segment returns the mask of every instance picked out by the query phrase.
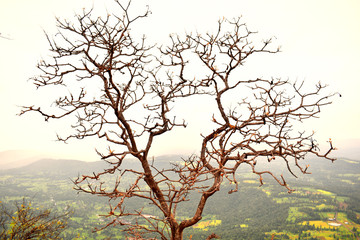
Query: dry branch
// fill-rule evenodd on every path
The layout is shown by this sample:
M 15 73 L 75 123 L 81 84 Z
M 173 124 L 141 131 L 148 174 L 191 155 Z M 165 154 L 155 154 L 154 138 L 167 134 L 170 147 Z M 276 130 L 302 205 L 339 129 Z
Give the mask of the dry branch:
M 256 33 L 250 31 L 240 18 L 229 20 L 224 19 L 218 22 L 218 30 L 213 34 L 189 34 L 183 38 L 179 36 L 170 35 L 171 45 L 157 48 L 147 43 L 145 38 L 137 39 L 133 37 L 131 27 L 133 23 L 149 15 L 149 8 L 136 17 L 129 16 L 130 0 L 127 6 L 115 0 L 123 15 L 107 15 L 103 17 L 94 17 L 92 9 L 77 15 L 74 23 L 66 20 L 57 19 L 59 32 L 54 39 L 47 35 L 53 57 L 42 61 L 37 65 L 42 74 L 33 78 L 34 84 L 39 88 L 55 85 L 60 88 L 68 86 L 69 94 L 61 96 L 54 103 L 58 111 L 51 113 L 35 106 L 23 107 L 22 113 L 37 112 L 47 120 L 75 116 L 74 133 L 57 139 L 65 142 L 71 139 L 82 139 L 94 136 L 107 141 L 112 147 L 105 152 L 97 151 L 101 158 L 110 165 L 102 172 L 79 176 L 74 182 L 78 191 L 109 198 L 110 208 L 107 215 L 109 222 L 104 228 L 113 225 L 120 225 L 124 231 L 140 239 L 155 234 L 162 239 L 182 239 L 184 230 L 200 221 L 208 198 L 218 191 L 225 179 L 235 187 L 228 193 L 236 192 L 238 188 L 237 171 L 241 165 L 248 165 L 253 173 L 257 175 L 261 186 L 265 175 L 270 175 L 282 186 L 292 193 L 284 177 L 267 170 L 258 171 L 257 162 L 262 158 L 272 161 L 284 161 L 289 172 L 296 177 L 294 167 L 307 175 L 309 166 L 302 166 L 301 162 L 308 153 L 331 160 L 330 153 L 335 149 L 331 143 L 325 154 L 320 153 L 313 133 L 294 132 L 294 125 L 318 116 L 323 107 L 330 104 L 334 94 L 325 94 L 326 86 L 318 83 L 312 91 L 302 89 L 304 84 L 275 78 L 242 79 L 236 74 L 246 61 L 259 54 L 276 54 L 280 49 L 271 47 L 272 39 L 256 43 Z M 205 95 L 214 98 L 216 110 L 210 120 L 216 128 L 202 134 L 203 138 L 198 153 L 165 169 L 159 169 L 148 154 L 156 138 L 178 127 L 186 127 L 186 122 L 173 115 L 172 108 L 180 98 Z M 201 196 L 193 216 L 181 221 L 177 220 L 177 207 L 188 200 L 191 192 L 199 192 Z M 139 198 L 154 205 L 160 210 L 161 216 L 150 216 L 142 210 L 129 211 L 125 208 L 126 199 Z M 225 95 L 238 96 L 237 107 L 229 108 L 225 102 Z M 130 156 L 139 162 L 140 168 L 123 168 L 123 164 Z M 195 75 L 191 72 L 194 58 L 200 59 L 202 72 Z M 104 178 L 109 175 L 116 176 L 115 183 L 111 188 Z M 145 221 L 147 225 L 142 225 L 138 220 L 131 222 L 125 221 L 126 217 L 136 217 Z M 132 179 L 130 186 L 124 186 L 122 179 L 126 177 Z M 211 234 L 210 239 L 218 236 Z

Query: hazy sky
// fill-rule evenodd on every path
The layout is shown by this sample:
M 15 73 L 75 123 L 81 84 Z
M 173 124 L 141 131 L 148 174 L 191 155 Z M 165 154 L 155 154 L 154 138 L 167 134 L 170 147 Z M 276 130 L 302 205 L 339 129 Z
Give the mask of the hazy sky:
M 204 0 L 145 0 L 136 2 L 136 10 L 142 11 L 144 5 L 148 4 L 152 12 L 150 17 L 141 22 L 138 31 L 146 34 L 150 42 L 165 42 L 169 34 L 175 32 L 180 34 L 191 31 L 210 32 L 215 28 L 218 20 L 224 16 L 230 18 L 242 15 L 250 30 L 257 30 L 259 38 L 276 37 L 276 45 L 281 45 L 282 52 L 276 55 L 267 56 L 257 62 L 249 63 L 249 68 L 253 74 L 261 76 L 270 76 L 302 80 L 315 84 L 319 81 L 330 85 L 329 90 L 333 92 L 339 91 L 343 97 L 334 99 L 334 104 L 325 108 L 318 119 L 310 122 L 305 126 L 310 130 L 316 130 L 319 141 L 325 142 L 330 136 L 337 145 L 344 148 L 345 144 L 360 138 L 359 122 L 360 118 L 360 33 L 360 0 L 304 0 L 300 1 L 286 0 L 226 0 L 222 1 Z M 29 114 L 22 117 L 15 116 L 20 110 L 18 105 L 29 105 L 41 101 L 46 102 L 47 96 L 44 92 L 35 90 L 28 79 L 35 74 L 35 66 L 41 56 L 46 56 L 48 46 L 42 30 L 55 33 L 55 16 L 63 18 L 71 17 L 76 12 L 93 5 L 102 9 L 110 0 L 0 0 L 0 34 L 6 38 L 0 38 L 0 151 L 25 149 L 48 153 L 56 157 L 86 160 L 96 160 L 97 156 L 93 150 L 99 144 L 92 141 L 71 141 L 68 145 L 55 141 L 57 132 L 61 133 L 68 126 L 54 122 L 46 123 L 40 116 Z M 191 116 L 196 117 L 188 119 L 189 127 L 186 131 L 162 138 L 154 152 L 156 154 L 195 152 L 199 145 L 199 132 L 194 132 L 203 126 L 197 119 L 205 114 L 200 109 Z

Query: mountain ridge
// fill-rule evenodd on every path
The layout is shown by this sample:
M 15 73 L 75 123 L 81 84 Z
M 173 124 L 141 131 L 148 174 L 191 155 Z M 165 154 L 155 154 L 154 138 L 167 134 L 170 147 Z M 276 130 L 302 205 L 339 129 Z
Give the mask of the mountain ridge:
M 5 169 L 0 169 L 0 176 L 9 173 L 17 175 L 18 174 L 34 174 L 39 173 L 43 174 L 47 172 L 53 174 L 76 176 L 80 174 L 90 174 L 94 172 L 98 172 L 111 167 L 111 165 L 106 162 L 101 160 L 88 162 L 89 161 L 62 159 L 43 158 L 23 166 Z M 303 163 L 310 164 L 311 168 L 315 173 L 319 170 L 324 171 L 336 171 L 344 173 L 356 173 L 360 171 L 360 160 L 348 158 L 339 158 L 333 162 L 321 159 L 308 159 Z M 155 158 L 155 163 L 158 168 L 169 166 L 167 163 L 172 162 L 181 161 L 181 155 L 163 155 Z M 127 161 L 123 161 L 122 168 L 128 168 L 137 169 L 140 167 L 138 162 L 134 159 L 128 159 Z M 282 162 L 280 161 L 275 161 L 269 165 L 272 169 L 276 171 L 276 168 L 281 166 Z

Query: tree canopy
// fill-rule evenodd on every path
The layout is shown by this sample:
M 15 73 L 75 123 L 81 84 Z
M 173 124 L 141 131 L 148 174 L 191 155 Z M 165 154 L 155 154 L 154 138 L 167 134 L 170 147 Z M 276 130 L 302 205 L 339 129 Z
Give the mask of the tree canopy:
M 41 74 L 32 79 L 37 88 L 53 86 L 59 89 L 59 96 L 50 108 L 42 106 L 24 106 L 21 113 L 37 112 L 47 120 L 76 116 L 76 121 L 72 126 L 73 132 L 64 136 L 58 135 L 59 141 L 97 137 L 110 143 L 106 151 L 97 150 L 99 155 L 110 167 L 101 172 L 80 176 L 75 180 L 76 190 L 109 198 L 110 206 L 108 214 L 109 222 L 105 227 L 112 225 L 121 225 L 125 231 L 139 238 L 156 235 L 162 239 L 182 239 L 183 230 L 200 221 L 208 198 L 218 191 L 225 180 L 234 186 L 229 194 L 238 191 L 237 171 L 240 165 L 248 165 L 251 172 L 257 175 L 262 186 L 264 175 L 270 175 L 281 185 L 292 192 L 283 175 L 277 177 L 271 170 L 258 168 L 263 158 L 269 162 L 283 161 L 288 171 L 296 177 L 295 169 L 307 175 L 309 166 L 304 166 L 300 163 L 308 153 L 334 161 L 329 155 L 334 149 L 330 138 L 328 150 L 321 154 L 313 133 L 294 130 L 294 125 L 318 116 L 322 107 L 331 104 L 331 97 L 335 96 L 323 90 L 327 87 L 319 82 L 310 90 L 304 87 L 304 82 L 293 82 L 279 78 L 265 78 L 243 79 L 241 72 L 246 61 L 257 55 L 278 53 L 280 49 L 272 46 L 272 38 L 257 42 L 256 33 L 250 30 L 241 18 L 219 20 L 215 33 L 170 35 L 170 45 L 160 46 L 147 42 L 145 37 L 139 38 L 133 35 L 132 23 L 146 19 L 150 12 L 148 8 L 134 17 L 130 13 L 131 1 L 124 3 L 119 0 L 114 0 L 117 8 L 112 15 L 95 16 L 92 9 L 83 11 L 75 16 L 74 21 L 57 19 L 59 32 L 53 37 L 46 35 L 50 45 L 51 57 L 41 60 L 38 65 Z M 191 98 L 195 96 L 213 98 L 214 108 L 211 119 L 213 128 L 201 133 L 202 140 L 197 153 L 162 168 L 156 167 L 156 162 L 149 153 L 158 136 L 171 133 L 174 128 L 182 128 L 192 123 L 177 117 L 172 108 L 184 98 Z M 191 192 L 200 194 L 194 214 L 185 219 L 177 219 L 177 205 L 189 200 Z M 156 206 L 161 214 L 154 216 L 141 209 L 135 211 L 126 209 L 126 201 L 132 198 L 140 198 Z M 122 164 L 130 158 L 136 158 L 140 168 L 124 168 Z M 131 185 L 123 186 L 122 181 L 126 176 L 133 180 Z M 130 222 L 125 218 L 135 216 L 144 221 L 146 225 L 137 220 Z M 111 185 L 108 176 L 115 177 Z

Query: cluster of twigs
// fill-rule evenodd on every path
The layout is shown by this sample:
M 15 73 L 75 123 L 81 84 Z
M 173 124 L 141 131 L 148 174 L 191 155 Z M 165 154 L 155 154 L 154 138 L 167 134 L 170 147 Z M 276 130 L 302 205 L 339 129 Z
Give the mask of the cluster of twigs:
M 269 174 L 281 185 L 292 192 L 283 176 L 276 176 L 272 171 L 258 171 L 256 165 L 259 158 L 265 158 L 270 162 L 277 160 L 284 161 L 289 172 L 296 177 L 292 163 L 304 174 L 308 173 L 309 166 L 302 166 L 301 162 L 308 153 L 334 161 L 329 155 L 334 148 L 331 142 L 328 152 L 320 154 L 312 133 L 294 132 L 293 126 L 307 119 L 317 117 L 322 107 L 331 103 L 332 94 L 323 94 L 325 86 L 318 83 L 312 92 L 304 88 L 302 83 L 292 83 L 287 80 L 271 78 L 242 79 L 237 73 L 251 56 L 265 53 L 272 54 L 280 51 L 271 49 L 272 38 L 259 43 L 252 43 L 254 32 L 250 31 L 240 18 L 231 20 L 222 19 L 218 23 L 218 30 L 213 34 L 189 34 L 184 37 L 170 35 L 171 46 L 159 47 L 146 44 L 145 38 L 135 40 L 130 33 L 132 23 L 149 15 L 148 8 L 143 14 L 132 17 L 129 13 L 130 2 L 126 6 L 115 0 L 116 5 L 124 12 L 122 16 L 108 14 L 104 17 L 92 17 L 92 10 L 76 15 L 76 23 L 58 19 L 59 32 L 54 40 L 47 35 L 53 58 L 40 61 L 38 67 L 42 73 L 32 79 L 37 87 L 52 85 L 67 87 L 71 93 L 59 97 L 55 102 L 58 112 L 51 113 L 35 106 L 24 107 L 21 113 L 38 112 L 47 120 L 75 116 L 77 120 L 73 126 L 75 133 L 58 139 L 65 142 L 72 138 L 81 139 L 94 136 L 105 139 L 117 149 L 109 148 L 106 153 L 98 151 L 101 158 L 109 163 L 110 167 L 102 172 L 80 176 L 75 181 L 77 191 L 108 197 L 111 201 L 110 210 L 106 216 L 111 219 L 105 227 L 112 225 L 123 225 L 125 231 L 139 238 L 146 233 L 156 233 L 162 239 L 182 239 L 183 230 L 199 222 L 208 198 L 218 191 L 224 179 L 235 185 L 232 193 L 238 190 L 237 171 L 240 165 L 249 165 L 253 173 L 259 176 L 259 181 L 262 186 L 264 175 Z M 186 127 L 185 121 L 176 119 L 171 110 L 178 99 L 203 94 L 214 98 L 216 109 L 211 120 L 216 128 L 202 134 L 203 138 L 198 155 L 194 155 L 165 169 L 158 169 L 149 156 L 149 152 L 156 137 L 171 131 L 174 127 Z M 201 196 L 193 216 L 185 220 L 177 221 L 177 205 L 188 200 L 190 192 L 199 192 Z M 150 216 L 141 210 L 126 211 L 125 200 L 136 197 L 152 203 L 160 210 L 161 216 Z M 129 157 L 138 159 L 141 169 L 122 168 L 122 164 Z M 232 94 L 238 98 L 236 108 L 229 108 L 225 102 L 225 96 Z M 203 64 L 198 68 L 202 71 L 195 76 L 189 69 L 194 69 L 192 59 L 198 59 Z M 102 179 L 110 174 L 116 176 L 115 184 L 110 189 Z M 133 183 L 127 187 L 122 185 L 122 177 L 132 174 Z M 139 217 L 146 221 L 146 225 L 137 221 L 125 221 L 126 217 Z

